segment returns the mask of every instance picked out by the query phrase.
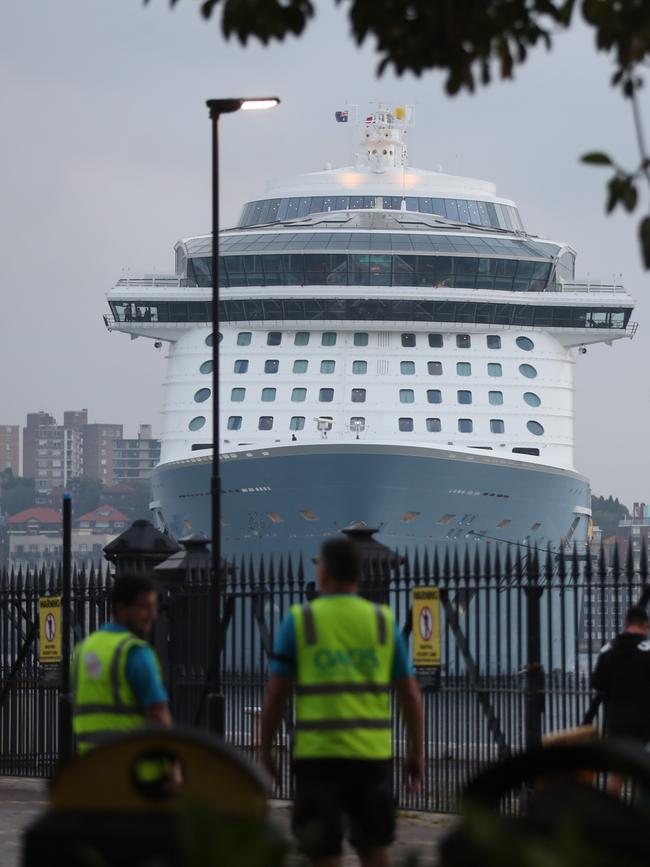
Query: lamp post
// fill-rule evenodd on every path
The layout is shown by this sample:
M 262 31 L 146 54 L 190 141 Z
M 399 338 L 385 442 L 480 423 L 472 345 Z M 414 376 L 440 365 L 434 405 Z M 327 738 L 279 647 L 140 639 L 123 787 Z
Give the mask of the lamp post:
M 218 258 L 219 232 L 219 124 L 221 115 L 243 110 L 267 109 L 277 106 L 281 100 L 275 97 L 265 98 L 237 98 L 207 100 L 212 130 L 212 426 L 212 448 L 213 452 L 211 486 L 211 544 L 212 596 L 212 633 L 210 638 L 211 672 L 211 691 L 207 697 L 208 728 L 222 738 L 225 732 L 225 709 L 221 673 L 222 627 L 221 595 L 222 590 L 221 549 L 221 488 L 219 458 L 219 286 L 219 262 Z

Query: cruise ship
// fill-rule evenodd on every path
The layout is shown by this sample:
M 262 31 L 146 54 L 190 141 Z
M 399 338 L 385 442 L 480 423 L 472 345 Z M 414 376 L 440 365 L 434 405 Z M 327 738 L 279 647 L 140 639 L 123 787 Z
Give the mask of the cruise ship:
M 220 232 L 220 332 L 211 330 L 211 234 L 177 242 L 174 274 L 121 278 L 108 293 L 107 328 L 162 343 L 168 350 L 160 463 L 152 478 L 152 510 L 159 525 L 178 538 L 198 531 L 210 536 L 212 340 L 220 340 L 222 547 L 228 557 L 288 554 L 313 557 L 323 539 L 358 521 L 378 530 L 377 539 L 392 548 L 509 542 L 557 549 L 588 540 L 591 519 L 589 482 L 574 467 L 574 365 L 590 344 L 634 336 L 633 301 L 622 286 L 575 280 L 575 252 L 569 244 L 529 233 L 514 202 L 497 194 L 494 183 L 410 166 L 405 142 L 413 124 L 411 111 L 380 107 L 359 126 L 360 146 L 354 165 L 297 175 L 272 184 L 258 199 L 245 203 L 237 226 Z

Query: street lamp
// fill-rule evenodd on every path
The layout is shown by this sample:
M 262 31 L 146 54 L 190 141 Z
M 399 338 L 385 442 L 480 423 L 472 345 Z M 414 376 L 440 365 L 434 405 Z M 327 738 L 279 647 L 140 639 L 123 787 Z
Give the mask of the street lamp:
M 222 626 L 221 596 L 222 592 L 221 549 L 221 488 L 219 458 L 219 275 L 218 247 L 219 243 L 219 123 L 221 115 L 242 110 L 268 109 L 277 106 L 281 100 L 274 97 L 261 98 L 237 98 L 207 100 L 212 128 L 212 420 L 213 424 L 212 439 L 213 452 L 211 485 L 212 591 L 213 598 L 212 613 L 212 632 L 210 640 L 210 654 L 212 666 L 211 690 L 207 703 L 208 723 L 209 729 L 223 738 L 225 731 L 225 708 L 221 674 Z

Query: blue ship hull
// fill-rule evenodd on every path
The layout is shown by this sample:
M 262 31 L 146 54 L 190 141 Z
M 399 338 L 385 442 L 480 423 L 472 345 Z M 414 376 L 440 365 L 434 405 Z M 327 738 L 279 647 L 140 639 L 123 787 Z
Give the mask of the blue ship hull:
M 520 543 L 558 549 L 563 542 L 584 542 L 588 532 L 590 496 L 588 480 L 574 472 L 508 459 L 432 448 L 358 443 L 342 445 L 326 443 L 259 449 L 222 456 L 222 544 L 225 557 L 284 555 L 303 556 L 306 561 L 315 556 L 324 538 L 359 520 L 380 530 L 375 538 L 392 548 L 495 543 Z M 177 538 L 198 531 L 210 536 L 210 492 L 211 458 L 206 456 L 159 465 L 153 473 L 153 494 L 158 514 L 169 531 Z

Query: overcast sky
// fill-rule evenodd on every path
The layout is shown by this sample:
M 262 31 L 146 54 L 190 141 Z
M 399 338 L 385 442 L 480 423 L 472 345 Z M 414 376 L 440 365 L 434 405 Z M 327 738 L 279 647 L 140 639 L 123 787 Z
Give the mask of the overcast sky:
M 335 10 L 333 0 L 317 0 L 318 16 L 304 37 L 267 48 L 240 48 L 221 39 L 217 21 L 203 22 L 195 0 L 182 0 L 172 13 L 166 0 L 154 0 L 146 8 L 137 0 L 22 0 L 3 6 L 0 33 L 0 243 L 3 310 L 0 320 L 0 424 L 24 424 L 26 412 L 42 409 L 61 417 L 63 410 L 87 407 L 92 421 L 123 422 L 128 434 L 147 421 L 159 432 L 165 357 L 149 341 L 105 332 L 106 291 L 123 272 L 173 271 L 172 248 L 177 239 L 210 230 L 210 140 L 205 99 L 217 96 L 278 94 L 283 106 L 271 112 L 225 117 L 222 132 L 222 207 L 225 226 L 234 222 L 244 201 L 258 197 L 270 178 L 350 162 L 353 149 L 349 128 L 334 123 L 333 112 L 348 101 L 366 106 L 370 100 L 417 104 L 417 126 L 409 138 L 412 164 L 496 181 L 499 194 L 516 200 L 528 230 L 571 243 L 578 251 L 578 275 L 607 280 L 619 276 L 639 304 L 633 317 L 641 323 L 635 339 L 592 348 L 576 362 L 576 466 L 591 479 L 594 493 L 619 495 L 627 504 L 650 498 L 647 446 L 650 412 L 648 275 L 641 268 L 634 217 L 604 215 L 604 171 L 579 165 L 578 155 L 593 149 L 609 151 L 631 166 L 636 158 L 630 108 L 609 86 L 610 60 L 594 52 L 591 33 L 582 28 L 560 36 L 550 56 L 541 48 L 511 83 L 497 83 L 473 96 L 445 97 L 441 74 L 376 79 L 373 45 L 358 50 L 350 38 L 344 5 Z

